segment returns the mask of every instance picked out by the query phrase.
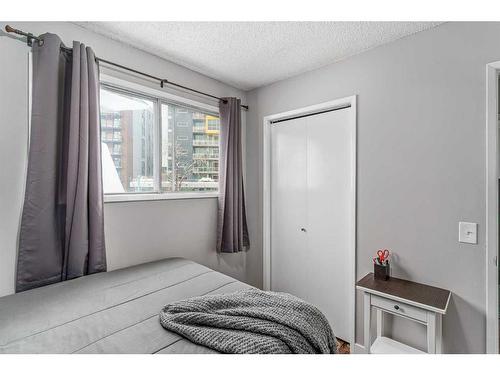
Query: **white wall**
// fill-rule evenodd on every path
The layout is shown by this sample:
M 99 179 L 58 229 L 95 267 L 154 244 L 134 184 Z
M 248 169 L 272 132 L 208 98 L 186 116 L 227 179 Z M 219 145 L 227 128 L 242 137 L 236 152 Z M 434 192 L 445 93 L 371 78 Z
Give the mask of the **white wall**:
M 389 247 L 394 253 L 393 275 L 449 289 L 453 294 L 448 313 L 444 320 L 444 351 L 454 353 L 485 353 L 485 102 L 485 65 L 500 58 L 500 23 L 449 23 L 371 50 L 332 65 L 252 91 L 248 95 L 250 110 L 247 120 L 247 191 L 250 203 L 248 213 L 253 243 L 261 246 L 258 250 L 262 255 L 262 121 L 264 116 L 352 95 L 358 95 L 358 140 L 357 279 L 372 271 L 372 258 L 376 249 Z M 398 319 L 392 330 L 394 335 L 420 347 L 425 347 L 424 331 L 418 326 L 404 326 Z M 479 223 L 479 244 L 471 245 L 458 243 L 458 224 L 461 220 Z M 358 297 L 357 312 L 357 342 L 362 343 L 362 308 Z
M 172 256 L 181 256 L 198 262 L 242 280 L 248 280 L 245 254 L 226 254 L 217 257 L 215 252 L 217 211 L 217 198 L 211 198 L 207 199 L 195 199 L 117 203 L 106 203 L 105 208 L 105 229 L 108 263 L 110 270 Z
M 214 198 L 145 202 L 105 203 L 105 226 L 108 266 L 110 270 L 143 262 L 174 256 L 183 256 L 252 284 L 259 284 L 259 279 L 247 267 L 247 258 L 258 257 L 254 252 L 218 255 L 215 250 L 215 241 L 217 202 Z M 0 295 L 12 293 L 14 286 L 15 261 L 20 212 L 22 206 L 24 177 L 27 151 L 27 99 L 28 95 L 27 60 L 28 46 L 0 34 L 0 119 L 1 123 L 0 144 L 1 179 L 0 186 Z M 149 54 L 88 31 L 74 24 L 57 22 L 11 22 L 12 26 L 38 35 L 47 32 L 58 34 L 67 45 L 71 46 L 72 40 L 78 40 L 92 47 L 97 56 L 189 86 L 219 96 L 237 96 L 246 101 L 245 93 L 222 83 Z M 187 94 L 181 94 L 189 98 L 216 105 L 213 101 Z M 4 28 L 6 22 L 0 22 L 0 29 Z
M 28 140 L 28 48 L 20 48 L 17 41 L 7 38 L 0 38 L 0 102 L 0 119 L 1 123 L 0 140 L 0 296 L 13 293 L 14 287 L 17 241 L 23 197 Z

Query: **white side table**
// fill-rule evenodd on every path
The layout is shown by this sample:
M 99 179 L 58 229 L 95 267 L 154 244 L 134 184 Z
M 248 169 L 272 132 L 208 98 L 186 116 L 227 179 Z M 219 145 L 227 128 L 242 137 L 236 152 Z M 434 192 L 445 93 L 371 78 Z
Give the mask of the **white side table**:
M 446 313 L 450 298 L 451 292 L 447 290 L 392 277 L 387 281 L 375 279 L 373 273 L 369 273 L 357 283 L 357 289 L 363 291 L 364 297 L 364 345 L 367 353 L 380 354 L 416 354 L 424 352 L 410 346 L 387 337 L 383 336 L 383 314 L 387 313 L 399 316 L 426 325 L 427 329 L 427 353 L 442 354 L 442 316 Z M 372 338 L 372 330 L 371 323 L 372 309 L 376 309 L 376 336 L 374 342 Z

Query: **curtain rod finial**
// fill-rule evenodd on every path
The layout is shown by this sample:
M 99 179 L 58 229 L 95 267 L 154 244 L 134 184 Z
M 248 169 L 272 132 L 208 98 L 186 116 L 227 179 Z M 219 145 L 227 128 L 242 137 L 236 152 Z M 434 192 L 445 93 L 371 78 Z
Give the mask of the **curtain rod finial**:
M 170 82 L 166 79 L 162 79 L 161 78 L 160 83 L 161 88 L 165 88 L 164 87 L 165 82 L 167 84 Z

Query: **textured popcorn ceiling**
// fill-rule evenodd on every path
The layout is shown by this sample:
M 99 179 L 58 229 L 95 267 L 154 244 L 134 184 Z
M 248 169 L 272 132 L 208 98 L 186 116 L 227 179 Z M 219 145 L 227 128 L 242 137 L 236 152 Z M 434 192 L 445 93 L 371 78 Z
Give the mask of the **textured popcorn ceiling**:
M 435 26 L 440 23 L 426 22 L 85 22 L 77 24 L 83 27 L 146 51 L 243 90 L 249 90 L 324 66 L 347 57 L 380 45 Z

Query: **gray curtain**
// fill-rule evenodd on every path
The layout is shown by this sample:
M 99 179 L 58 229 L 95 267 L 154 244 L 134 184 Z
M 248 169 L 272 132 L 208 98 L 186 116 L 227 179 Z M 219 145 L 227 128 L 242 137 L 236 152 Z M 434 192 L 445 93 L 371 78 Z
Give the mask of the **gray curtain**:
M 26 189 L 20 231 L 16 291 L 21 291 L 89 274 L 106 270 L 103 218 L 103 194 L 102 190 L 98 68 L 93 51 L 78 42 L 74 42 L 72 52 L 61 51 L 62 42 L 55 34 L 44 34 L 42 46 L 34 42 L 33 51 L 33 84 L 31 130 Z
M 229 253 L 243 251 L 249 248 L 249 240 L 246 217 L 243 181 L 242 161 L 241 126 L 241 113 L 240 100 L 236 98 L 223 98 L 219 103 L 220 115 L 220 162 L 219 185 L 218 219 L 217 250 L 220 252 L 225 252 Z

